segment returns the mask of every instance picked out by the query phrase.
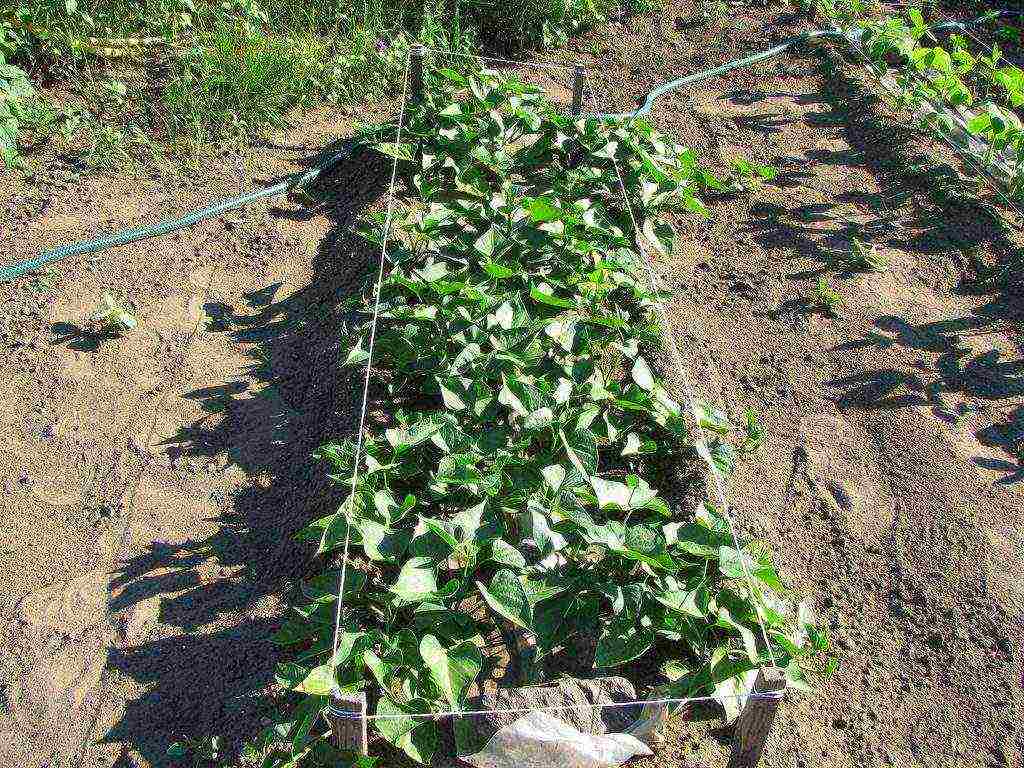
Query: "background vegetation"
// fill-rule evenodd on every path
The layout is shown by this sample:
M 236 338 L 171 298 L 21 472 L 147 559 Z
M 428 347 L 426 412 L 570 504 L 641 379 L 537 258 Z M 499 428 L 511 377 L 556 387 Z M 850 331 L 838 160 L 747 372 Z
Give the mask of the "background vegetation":
M 88 165 L 107 165 L 170 147 L 191 150 L 211 142 L 247 140 L 281 124 L 293 107 L 321 105 L 354 106 L 383 99 L 397 89 L 407 48 L 416 39 L 432 48 L 461 53 L 490 49 L 504 53 L 551 44 L 579 28 L 616 13 L 647 8 L 646 0 L 575 0 L 516 0 L 501 4 L 486 0 L 282 0 L 273 4 L 260 0 L 26 0 L 0 13 L 0 148 L 7 166 L 21 165 L 35 147 L 57 137 L 75 141 Z

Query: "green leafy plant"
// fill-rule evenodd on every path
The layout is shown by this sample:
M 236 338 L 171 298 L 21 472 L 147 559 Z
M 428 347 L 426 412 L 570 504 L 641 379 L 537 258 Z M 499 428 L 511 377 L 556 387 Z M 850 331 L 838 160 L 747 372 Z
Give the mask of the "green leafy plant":
M 97 332 L 101 332 L 118 334 L 132 330 L 137 326 L 138 322 L 135 316 L 120 306 L 109 292 L 104 292 L 99 307 L 88 317 L 88 325 Z
M 829 314 L 833 315 L 837 313 L 843 302 L 842 298 L 838 292 L 833 288 L 826 277 L 823 276 L 819 278 L 816 288 L 816 297 L 817 305 Z
M 774 179 L 777 175 L 777 171 L 774 167 L 754 163 L 741 156 L 730 160 L 731 172 L 725 182 L 728 188 L 736 192 L 745 191 L 749 192 L 758 188 L 766 181 Z
M 6 62 L 5 54 L 0 50 L 0 156 L 7 167 L 22 166 L 22 161 L 18 144 L 19 133 L 24 122 L 37 100 L 36 92 L 23 70 Z
M 378 218 L 365 221 L 360 232 L 373 243 L 388 243 L 372 363 L 393 413 L 388 427 L 367 434 L 358 464 L 353 439 L 330 443 L 318 451 L 346 498 L 338 510 L 312 523 L 298 535 L 325 557 L 325 570 L 302 584 L 304 599 L 273 638 L 293 655 L 277 669 L 279 686 L 304 696 L 287 727 L 265 731 L 259 742 L 284 741 L 277 766 L 298 764 L 316 748 L 329 751 L 319 713 L 332 690 L 368 690 L 378 712 L 394 717 L 373 722 L 380 737 L 418 762 L 429 764 L 441 746 L 439 724 L 421 715 L 462 709 L 482 673 L 498 660 L 483 638 L 500 629 L 522 682 L 541 682 L 559 674 L 558 651 L 579 643 L 576 655 L 601 671 L 626 669 L 643 656 L 671 663 L 673 671 L 647 692 L 671 697 L 723 692 L 770 656 L 755 627 L 763 620 L 773 653 L 798 688 L 826 640 L 793 609 L 764 547 L 750 542 L 737 549 L 721 511 L 706 503 L 692 516 L 675 510 L 656 485 L 666 466 L 705 456 L 723 472 L 732 469 L 737 449 L 753 449 L 762 439 L 751 414 L 745 434 L 705 402 L 686 410 L 671 396 L 654 363 L 660 345 L 655 293 L 645 281 L 640 248 L 669 253 L 673 234 L 657 215 L 667 209 L 704 213 L 698 194 L 709 176 L 690 153 L 642 121 L 620 124 L 569 120 L 547 105 L 538 89 L 486 72 L 474 77 L 443 69 L 394 144 L 388 131 L 367 134 L 365 141 L 398 160 L 406 188 L 388 233 Z M 351 330 L 356 341 L 343 363 L 361 367 L 368 362 L 372 285 L 363 297 L 366 319 Z M 337 649 L 333 631 L 341 574 L 336 562 L 347 538 L 351 541 Z M 698 440 L 690 418 L 713 436 L 709 445 Z M 626 208 L 616 164 L 637 224 Z
M 897 77 L 905 104 L 918 105 L 925 102 L 965 115 L 967 133 L 983 141 L 986 147 L 979 157 L 990 170 L 997 159 L 1008 172 L 1007 184 L 1013 197 L 1024 195 L 1024 137 L 1020 117 L 1013 111 L 1024 105 L 1024 70 L 1005 62 L 998 43 L 986 51 L 972 52 L 965 36 L 950 35 L 948 46 L 922 44 L 925 38 L 936 39 L 919 10 L 909 9 L 906 18 L 891 15 L 880 20 L 859 18 L 853 22 L 860 29 L 866 51 L 879 69 Z M 927 126 L 947 135 L 956 134 L 948 116 L 929 115 Z
M 855 269 L 877 272 L 883 272 L 889 267 L 889 256 L 875 244 L 867 243 L 855 236 L 852 240 L 850 262 Z

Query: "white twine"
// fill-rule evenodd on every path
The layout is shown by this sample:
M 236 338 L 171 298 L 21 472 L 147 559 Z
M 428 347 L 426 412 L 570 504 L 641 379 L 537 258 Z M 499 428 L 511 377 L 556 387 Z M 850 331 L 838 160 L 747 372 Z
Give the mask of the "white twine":
M 360 469 L 360 458 L 363 446 L 364 431 L 368 399 L 368 392 L 378 320 L 387 244 L 394 207 L 395 188 L 397 177 L 398 155 L 396 150 L 390 183 L 388 203 L 382 238 L 380 264 L 376 285 L 374 309 L 368 346 L 368 356 L 363 386 L 363 391 L 350 497 L 351 503 L 344 511 L 346 526 L 345 539 L 339 585 L 333 644 L 332 660 L 337 653 L 339 644 L 345 582 L 350 541 L 351 523 L 350 508 L 354 505 Z M 407 99 L 411 56 L 407 55 L 399 120 L 396 136 L 396 145 L 400 145 Z M 325 530 L 321 545 L 326 537 L 328 526 Z
M 663 303 L 659 297 L 656 302 L 670 346 L 675 355 L 687 402 L 695 421 L 700 440 L 709 447 L 707 432 L 701 423 L 695 390 L 689 372 L 675 338 L 674 331 Z M 728 523 L 735 548 L 741 552 L 740 561 L 744 575 L 753 596 L 759 594 L 740 546 L 737 530 L 726 495 L 723 478 L 713 460 L 698 452 L 712 476 L 715 493 L 722 513 Z M 634 214 L 619 164 L 613 155 L 612 161 L 635 233 L 639 236 L 641 232 Z M 773 666 L 778 666 L 759 607 L 755 606 L 755 615 Z M 650 280 L 652 292 L 658 293 L 658 282 L 645 249 L 638 239 L 637 244 Z M 595 89 L 589 71 L 586 76 L 595 114 L 598 109 Z
M 331 709 L 332 715 L 341 719 L 366 720 L 440 719 L 505 714 L 526 714 L 534 712 L 546 712 L 591 709 L 620 708 L 650 705 L 654 706 L 661 705 L 696 703 L 739 699 L 746 700 L 750 699 L 781 700 L 784 696 L 785 690 L 763 692 L 755 692 L 744 694 L 725 694 L 718 696 L 708 696 L 685 698 L 666 698 L 598 704 L 573 704 L 526 708 L 470 710 L 462 711 L 448 711 L 432 713 L 406 713 L 366 715 L 356 712 Z
M 577 69 L 579 65 L 569 65 L 546 60 L 540 60 L 518 61 L 507 59 L 476 54 L 448 51 L 426 47 L 422 47 L 422 51 L 444 55 L 475 59 L 487 62 L 496 62 L 510 64 L 517 66 L 525 66 L 545 69 L 558 69 L 571 71 Z M 580 66 L 579 69 L 587 69 Z

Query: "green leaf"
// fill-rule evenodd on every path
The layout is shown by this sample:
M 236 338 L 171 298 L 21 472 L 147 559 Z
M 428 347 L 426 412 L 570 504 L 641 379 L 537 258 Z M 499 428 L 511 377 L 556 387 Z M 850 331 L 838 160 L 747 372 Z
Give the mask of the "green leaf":
M 756 569 L 757 565 L 749 553 L 743 552 L 730 546 L 721 546 L 718 551 L 719 561 L 719 568 L 722 574 L 727 578 L 741 579 L 745 577 L 744 564 L 751 573 Z
M 289 618 L 271 637 L 271 642 L 277 645 L 288 646 L 308 639 L 319 631 L 318 627 L 312 623 L 295 618 Z
M 653 629 L 641 627 L 639 618 L 625 614 L 621 614 L 612 619 L 603 630 L 596 649 L 595 667 L 604 668 L 619 666 L 628 663 L 645 654 L 653 647 L 655 637 Z
M 414 557 L 407 561 L 402 568 L 397 581 L 390 589 L 395 596 L 407 602 L 417 602 L 427 599 L 437 591 L 436 576 L 430 559 L 425 557 Z
M 385 431 L 385 437 L 389 444 L 398 451 L 414 447 L 428 440 L 441 429 L 441 422 L 423 420 L 404 428 L 393 428 Z
M 278 665 L 275 675 L 276 682 L 284 689 L 312 695 L 329 695 L 333 690 L 335 683 L 333 667 L 325 664 L 310 670 L 297 663 L 284 663 Z
M 355 347 L 352 348 L 348 354 L 343 365 L 346 366 L 351 366 L 358 365 L 369 360 L 369 353 L 362 348 L 362 339 L 360 338 L 357 342 Z
M 490 227 L 481 235 L 477 239 L 474 243 L 475 250 L 481 255 L 490 259 L 495 250 L 495 246 L 498 238 L 498 230 L 494 227 Z
M 435 74 L 449 80 L 454 83 L 461 86 L 465 86 L 467 82 L 466 78 L 454 70 L 447 68 L 433 69 L 434 74 Z
M 363 632 L 350 632 L 344 631 L 338 633 L 337 644 L 337 649 L 333 654 L 330 664 L 336 667 L 343 665 L 352 658 L 357 645 L 367 637 L 367 633 Z
M 634 363 L 631 373 L 633 379 L 640 388 L 646 391 L 650 391 L 654 389 L 655 381 L 652 372 L 643 357 L 638 356 Z
M 520 570 L 526 567 L 526 560 L 523 554 L 512 545 L 502 539 L 494 539 L 489 544 L 488 552 L 485 559 L 492 561 L 516 570 Z
M 453 710 L 461 709 L 468 687 L 481 671 L 482 665 L 480 652 L 472 642 L 464 642 L 450 649 L 445 649 L 433 635 L 427 635 L 422 638 L 419 648 L 422 657 L 426 664 L 431 677 L 445 695 Z
M 394 563 L 404 553 L 410 542 L 411 534 L 408 530 L 395 531 L 373 520 L 361 519 L 355 523 L 361 534 L 363 548 L 368 558 L 374 561 Z
M 546 305 L 564 309 L 575 309 L 577 305 L 574 301 L 562 298 L 554 295 L 550 286 L 544 283 L 536 287 L 531 287 L 530 292 L 531 298 L 538 302 Z
M 721 627 L 730 629 L 736 632 L 740 635 L 748 657 L 751 663 L 755 665 L 759 664 L 760 658 L 757 649 L 756 639 L 752 629 L 736 621 L 731 615 L 728 609 L 724 607 L 720 607 L 718 611 L 718 616 L 717 625 Z
M 560 431 L 559 436 L 566 450 L 569 459 L 584 483 L 598 471 L 598 455 L 596 439 L 589 430 L 574 430 L 567 435 L 564 431 Z
M 399 706 L 387 695 L 380 697 L 375 714 L 385 716 L 372 721 L 379 733 L 392 745 L 400 747 L 401 738 L 425 721 L 411 717 L 397 717 L 402 715 L 421 714 L 428 712 L 429 708 L 424 700 L 415 700 L 404 706 Z
M 545 556 L 553 551 L 561 551 L 566 545 L 566 538 L 551 528 L 547 511 L 538 501 L 532 499 L 528 501 L 523 527 L 530 537 Z
M 532 608 L 522 584 L 514 572 L 508 569 L 500 569 L 493 577 L 489 587 L 484 586 L 480 581 L 476 582 L 476 586 L 490 607 L 496 612 L 521 628 L 532 630 Z
M 560 491 L 566 477 L 566 470 L 561 465 L 550 465 L 541 470 L 546 483 L 554 491 Z
M 457 550 L 459 547 L 459 543 L 451 531 L 449 531 L 445 524 L 435 519 L 424 517 L 420 517 L 421 521 L 425 527 L 433 533 L 445 543 L 452 550 Z
M 481 267 L 487 274 L 496 279 L 505 279 L 516 276 L 519 272 L 511 268 L 488 259 L 488 260 L 481 264 Z
M 543 429 L 548 427 L 553 423 L 554 417 L 551 408 L 544 407 L 530 413 L 525 419 L 523 423 L 523 430 L 532 431 Z
M 555 205 L 550 199 L 542 197 L 529 201 L 525 206 L 526 210 L 530 213 L 532 223 L 542 223 L 561 219 L 563 215 L 562 210 Z
M 410 757 L 423 765 L 430 765 L 441 744 L 441 736 L 436 724 L 428 720 L 419 724 L 399 739 L 399 747 Z
M 644 507 L 656 497 L 657 492 L 641 479 L 635 488 L 622 483 L 603 479 L 599 477 L 590 477 L 590 483 L 596 495 L 598 506 L 602 509 L 610 509 L 630 510 Z

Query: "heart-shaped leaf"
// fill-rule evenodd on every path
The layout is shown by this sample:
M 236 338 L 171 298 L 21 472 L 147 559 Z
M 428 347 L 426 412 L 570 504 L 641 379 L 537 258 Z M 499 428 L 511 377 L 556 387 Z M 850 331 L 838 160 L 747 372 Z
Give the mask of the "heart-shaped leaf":
M 508 569 L 500 569 L 493 577 L 489 587 L 484 586 L 481 582 L 476 582 L 476 586 L 490 607 L 496 612 L 511 622 L 524 629 L 532 630 L 532 608 L 522 584 L 514 572 Z
M 480 652 L 474 644 L 466 641 L 450 649 L 444 648 L 434 635 L 425 635 L 420 643 L 419 650 L 431 677 L 445 695 L 453 710 L 458 711 L 462 706 L 467 688 L 480 672 L 482 665 Z

